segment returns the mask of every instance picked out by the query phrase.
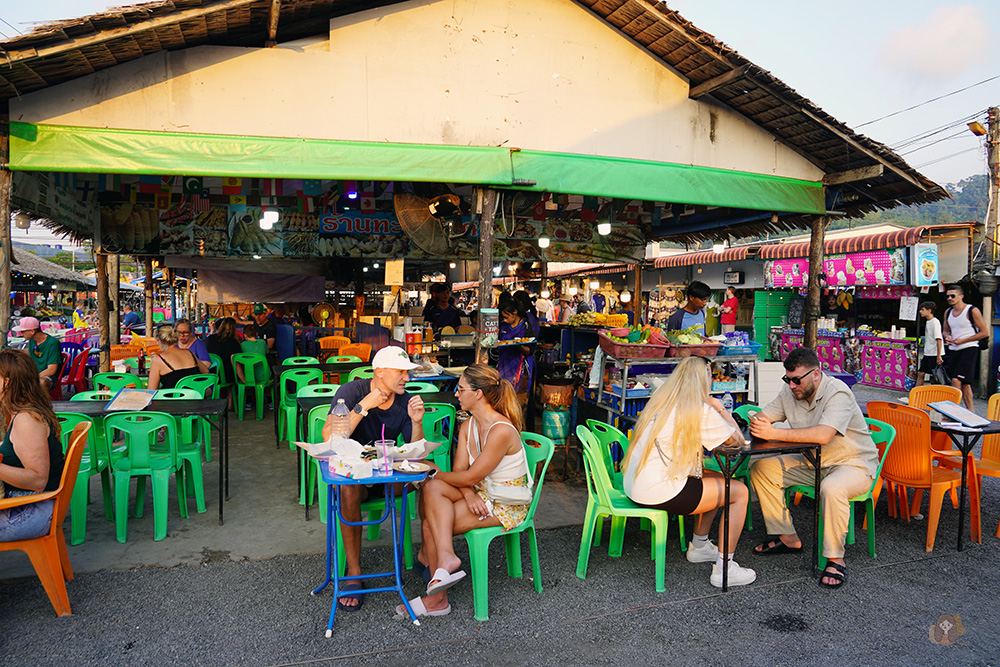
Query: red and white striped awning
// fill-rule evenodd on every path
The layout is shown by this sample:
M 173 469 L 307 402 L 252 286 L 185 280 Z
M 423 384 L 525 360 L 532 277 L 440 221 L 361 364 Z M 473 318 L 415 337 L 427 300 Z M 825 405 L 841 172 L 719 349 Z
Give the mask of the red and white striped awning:
M 824 255 L 832 255 L 909 246 L 920 241 L 921 237 L 928 227 L 923 226 L 878 234 L 839 238 L 826 240 L 824 244 Z M 757 255 L 758 259 L 780 259 L 803 258 L 809 256 L 809 242 L 797 242 L 764 246 L 759 249 Z
M 686 253 L 659 257 L 654 260 L 654 268 L 658 269 L 706 264 L 716 262 L 728 262 L 746 259 L 750 246 L 743 246 L 734 248 L 727 248 L 721 253 L 717 253 L 713 250 L 703 251 L 694 251 Z

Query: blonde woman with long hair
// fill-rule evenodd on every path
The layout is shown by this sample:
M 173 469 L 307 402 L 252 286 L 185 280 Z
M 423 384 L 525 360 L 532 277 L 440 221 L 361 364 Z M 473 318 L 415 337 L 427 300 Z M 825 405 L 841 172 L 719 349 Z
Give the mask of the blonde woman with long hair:
M 461 427 L 455 452 L 452 472 L 435 472 L 424 486 L 420 504 L 422 523 L 422 546 L 417 558 L 418 568 L 431 572 L 425 597 L 411 600 L 410 605 L 418 616 L 442 616 L 451 612 L 446 590 L 466 576 L 454 551 L 453 537 L 479 527 L 502 526 L 505 531 L 517 527 L 527 518 L 528 505 L 507 504 L 491 499 L 487 493 L 487 479 L 495 486 L 531 487 L 528 464 L 520 433 L 523 427 L 521 407 L 511 382 L 501 378 L 497 370 L 482 364 L 473 364 L 466 368 L 459 380 L 456 392 L 461 409 L 472 415 Z M 397 615 L 407 615 L 400 604 Z
M 702 469 L 703 450 L 712 450 L 723 444 L 743 444 L 743 437 L 733 418 L 718 400 L 710 397 L 710 368 L 705 360 L 692 356 L 678 363 L 666 382 L 653 395 L 640 415 L 623 463 L 623 481 L 625 494 L 638 504 L 678 515 L 697 515 L 693 538 L 686 554 L 690 562 L 714 562 L 710 583 L 717 588 L 722 586 L 723 563 L 728 563 L 728 585 L 749 585 L 757 577 L 753 570 L 740 567 L 733 559 L 733 553 L 724 555 L 709 541 L 708 532 L 719 508 L 725 503 L 725 483 L 722 474 Z M 729 546 L 734 551 L 744 523 L 748 490 L 741 482 L 733 480 L 730 487 Z

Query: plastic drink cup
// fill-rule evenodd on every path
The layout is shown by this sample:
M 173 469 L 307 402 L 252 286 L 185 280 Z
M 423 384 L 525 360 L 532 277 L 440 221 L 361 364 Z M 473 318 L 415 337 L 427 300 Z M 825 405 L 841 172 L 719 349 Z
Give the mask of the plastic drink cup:
M 384 474 L 391 474 L 392 460 L 390 453 L 390 449 L 395 447 L 395 441 L 391 440 L 377 440 L 375 444 L 377 456 L 380 464 L 378 470 Z

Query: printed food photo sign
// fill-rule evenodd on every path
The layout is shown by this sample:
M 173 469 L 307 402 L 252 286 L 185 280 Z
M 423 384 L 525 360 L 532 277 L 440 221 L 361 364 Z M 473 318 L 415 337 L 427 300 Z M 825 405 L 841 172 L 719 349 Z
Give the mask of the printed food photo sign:
M 912 275 L 912 284 L 918 287 L 927 287 L 936 286 L 939 281 L 938 271 L 939 265 L 938 249 L 937 244 L 915 244 L 913 248 Z

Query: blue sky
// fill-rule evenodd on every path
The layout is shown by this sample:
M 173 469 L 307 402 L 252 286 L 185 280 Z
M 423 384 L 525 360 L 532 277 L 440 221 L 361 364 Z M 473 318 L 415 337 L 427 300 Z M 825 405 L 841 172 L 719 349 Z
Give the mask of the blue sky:
M 978 0 L 952 3 L 928 0 L 841 0 L 837 3 L 822 3 L 815 0 L 668 0 L 669 6 L 759 66 L 767 70 L 848 126 L 898 150 L 910 164 L 943 185 L 986 171 L 983 142 L 959 124 L 914 144 L 902 146 L 907 140 L 956 123 L 975 114 L 984 121 L 986 107 L 1000 104 L 1000 78 L 885 120 L 867 125 L 863 124 L 1000 74 L 1000 66 L 987 64 L 987 54 L 1000 52 L 1000 1 Z M 9 36 L 14 32 L 4 21 L 25 32 L 35 23 L 91 14 L 120 4 L 94 0 L 35 0 L 31 2 L 5 2 L 0 8 L 0 30 Z

